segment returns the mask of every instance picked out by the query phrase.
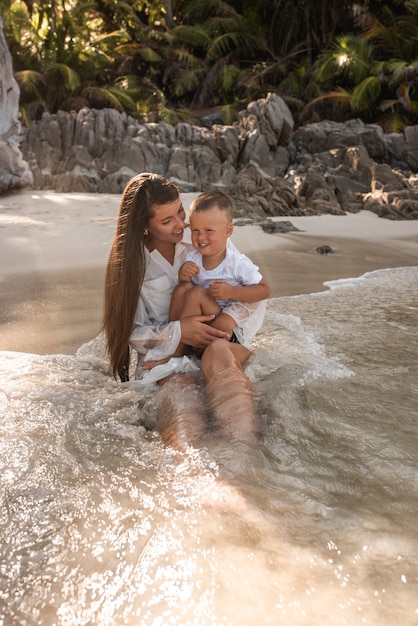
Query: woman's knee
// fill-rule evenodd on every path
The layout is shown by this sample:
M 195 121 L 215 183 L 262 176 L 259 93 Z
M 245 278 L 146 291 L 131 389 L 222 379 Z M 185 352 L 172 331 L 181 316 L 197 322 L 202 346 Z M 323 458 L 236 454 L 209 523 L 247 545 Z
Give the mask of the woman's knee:
M 226 339 L 215 339 L 204 350 L 201 360 L 201 368 L 206 378 L 209 372 L 226 369 L 239 365 L 234 354 L 231 349 L 231 345 Z
M 212 374 L 220 370 L 224 370 L 232 368 L 236 368 L 241 369 L 242 364 L 247 360 L 251 353 L 249 349 L 239 344 L 229 342 L 224 339 L 215 339 L 204 350 L 201 360 L 201 368 L 204 375 L 207 380 L 211 378 Z

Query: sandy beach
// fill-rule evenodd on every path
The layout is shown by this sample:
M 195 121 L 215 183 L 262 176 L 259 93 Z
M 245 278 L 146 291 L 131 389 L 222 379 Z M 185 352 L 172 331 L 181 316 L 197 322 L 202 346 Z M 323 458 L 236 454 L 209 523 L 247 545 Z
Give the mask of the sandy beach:
M 0 349 L 44 354 L 55 353 L 72 353 L 83 343 L 95 337 L 101 329 L 104 271 L 114 234 L 120 196 L 103 194 L 59 194 L 52 191 L 23 191 L 0 196 Z M 265 234 L 259 226 L 235 226 L 233 242 L 256 263 L 271 287 L 271 297 L 303 294 L 325 290 L 327 281 L 358 276 L 377 269 L 418 265 L 418 221 L 393 221 L 382 219 L 368 212 L 343 216 L 283 217 L 274 219 L 289 221 L 300 231 L 283 234 Z M 317 254 L 316 247 L 329 245 L 335 253 L 326 255 Z M 196 194 L 181 194 L 186 208 Z

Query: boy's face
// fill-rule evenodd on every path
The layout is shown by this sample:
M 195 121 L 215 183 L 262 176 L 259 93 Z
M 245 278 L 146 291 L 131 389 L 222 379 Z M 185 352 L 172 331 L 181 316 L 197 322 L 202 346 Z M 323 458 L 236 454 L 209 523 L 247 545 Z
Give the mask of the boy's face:
M 217 207 L 212 208 L 198 213 L 192 213 L 190 216 L 190 224 L 192 243 L 196 250 L 204 256 L 209 256 L 214 257 L 219 256 L 219 260 L 224 259 L 227 242 L 227 239 L 231 236 L 233 229 L 232 223 L 228 221 L 226 214 Z

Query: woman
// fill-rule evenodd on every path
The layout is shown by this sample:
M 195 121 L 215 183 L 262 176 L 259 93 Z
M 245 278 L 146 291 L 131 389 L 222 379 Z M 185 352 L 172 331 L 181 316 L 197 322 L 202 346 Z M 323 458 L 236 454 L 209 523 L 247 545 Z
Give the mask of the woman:
M 192 245 L 182 242 L 185 226 L 185 212 L 176 186 L 158 174 L 142 173 L 130 180 L 124 191 L 121 199 L 116 232 L 107 267 L 105 289 L 104 327 L 113 375 L 124 381 L 129 380 L 130 347 L 137 351 L 139 358 L 138 372 L 146 354 L 147 360 L 164 358 L 173 353 L 180 342 L 202 352 L 200 367 L 205 383 L 206 396 L 215 424 L 230 436 L 242 439 L 249 439 L 254 431 L 254 404 L 249 382 L 241 367 L 251 351 L 245 346 L 227 341 L 227 334 L 206 324 L 214 316 L 195 316 L 179 321 L 167 323 L 171 293 L 178 280 L 178 271 Z M 207 428 L 207 418 L 203 401 L 195 375 L 188 370 L 195 369 L 181 359 L 181 363 L 175 363 L 173 368 L 162 372 L 158 397 L 158 427 L 164 442 L 179 448 L 197 443 Z M 259 327 L 264 311 L 256 305 L 237 307 L 237 323 L 248 321 L 251 315 L 255 315 Z M 175 372 L 167 377 L 168 370 Z

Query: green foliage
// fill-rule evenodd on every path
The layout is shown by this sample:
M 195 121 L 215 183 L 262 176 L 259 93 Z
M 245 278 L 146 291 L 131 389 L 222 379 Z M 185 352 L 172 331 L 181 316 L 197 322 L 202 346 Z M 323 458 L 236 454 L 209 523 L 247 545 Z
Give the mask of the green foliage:
M 366 121 L 377 121 L 386 129 L 399 128 L 416 121 L 418 102 L 418 0 L 390 0 L 384 3 L 368 0 L 355 3 L 348 0 L 236 0 L 165 0 L 58 0 L 51 2 L 32 0 L 0 0 L 5 34 L 13 59 L 15 74 L 21 89 L 20 103 L 23 122 L 28 124 L 44 112 L 88 106 L 117 108 L 144 120 L 187 120 L 194 107 L 218 107 L 228 124 L 248 102 L 273 90 L 282 96 L 296 117 L 309 106 L 314 106 L 321 116 L 357 115 Z
M 351 100 L 351 107 L 354 112 L 359 112 L 372 110 L 380 96 L 382 89 L 382 84 L 378 77 L 374 76 L 368 76 L 358 85 L 353 90 Z
M 349 84 L 356 85 L 367 77 L 373 64 L 373 59 L 372 48 L 361 39 L 352 35 L 342 35 L 337 37 L 330 47 L 320 54 L 316 62 L 314 70 L 314 75 L 319 84 L 325 86 L 333 82 L 346 82 Z
M 345 89 L 350 113 L 360 115 L 364 120 L 380 123 L 385 130 L 402 129 L 407 125 L 416 123 L 418 104 L 418 0 L 412 0 L 405 2 L 397 2 L 400 13 L 395 12 L 395 6 L 382 5 L 376 14 L 363 12 L 361 22 L 362 29 L 359 34 L 337 37 L 331 45 L 318 56 L 314 73 L 322 92 L 315 102 L 326 101 L 334 103 L 337 108 L 341 105 L 340 88 Z

